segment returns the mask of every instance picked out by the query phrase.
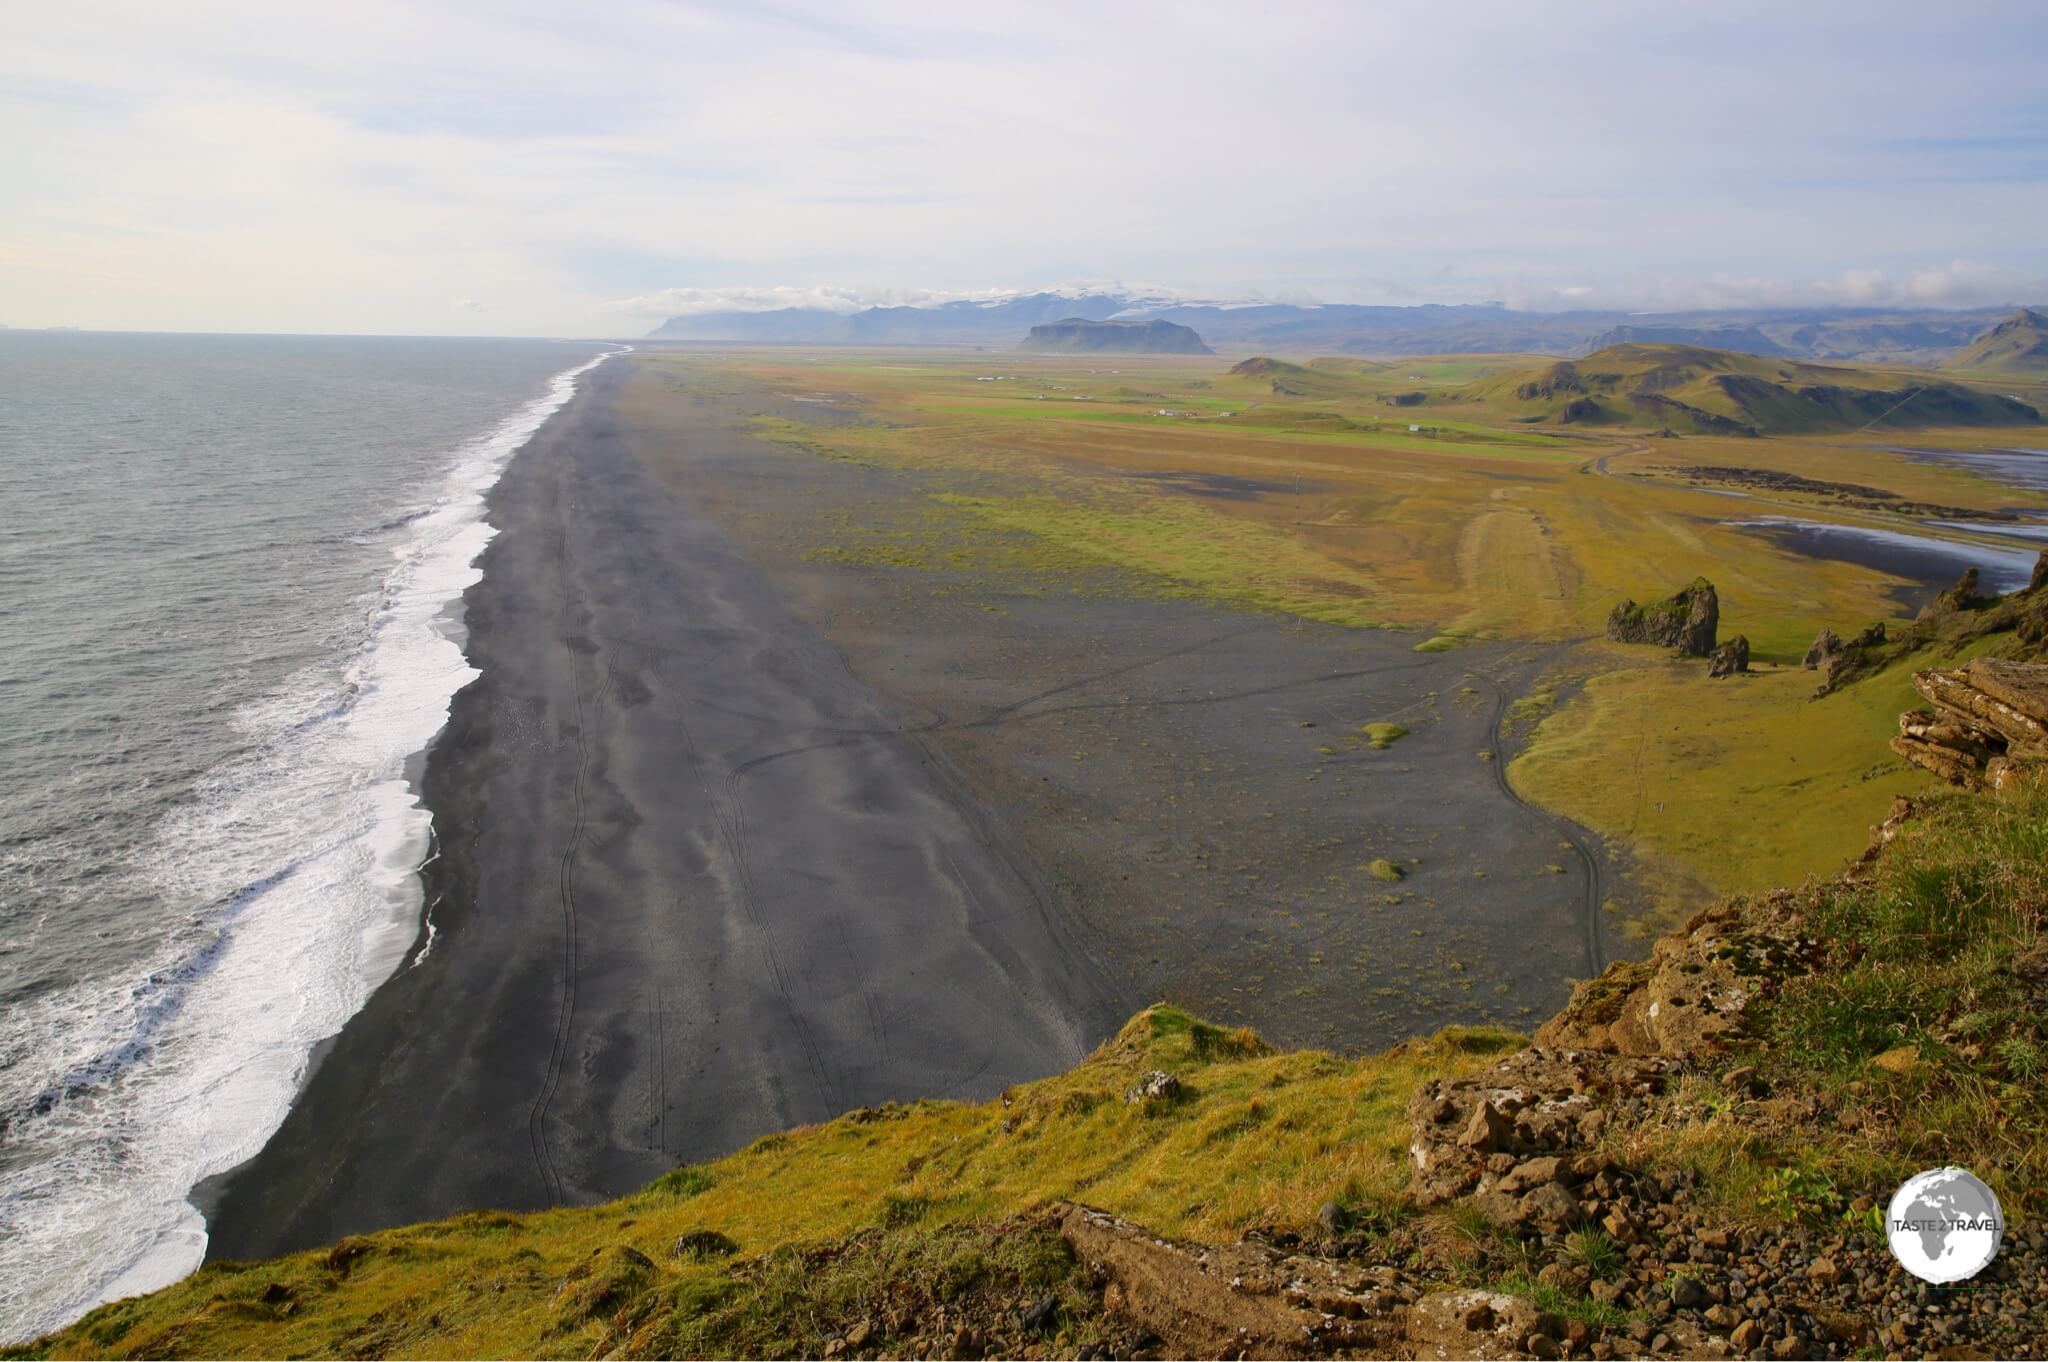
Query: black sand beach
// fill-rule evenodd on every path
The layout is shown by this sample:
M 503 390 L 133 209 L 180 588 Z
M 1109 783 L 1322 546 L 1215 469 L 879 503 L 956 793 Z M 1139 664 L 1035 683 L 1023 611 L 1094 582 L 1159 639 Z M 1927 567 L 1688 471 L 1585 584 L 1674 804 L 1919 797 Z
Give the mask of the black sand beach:
M 426 793 L 444 850 L 427 875 L 434 948 L 384 986 L 342 1032 L 270 1146 L 231 1178 L 209 1224 L 214 1257 L 253 1257 L 325 1242 L 341 1234 L 480 1207 L 528 1208 L 618 1195 L 691 1158 L 730 1149 L 767 1131 L 895 1098 L 980 1096 L 1069 1065 L 1136 1004 L 1102 977 L 1016 865 L 1015 853 L 903 719 L 675 494 L 651 477 L 612 403 L 630 367 L 614 360 L 517 456 L 490 499 L 500 534 L 468 599 L 469 651 L 483 678 L 462 693 L 427 764 Z
M 424 777 L 443 851 L 427 870 L 434 948 L 384 986 L 339 1035 L 271 1145 L 227 1180 L 209 1217 L 214 1257 L 254 1257 L 465 1209 L 596 1201 L 779 1128 L 896 1098 L 977 1097 L 1072 1064 L 1142 1003 L 1164 997 L 1284 1043 L 1368 1049 L 1454 1021 L 1527 1021 L 1618 948 L 1601 919 L 1604 853 L 1588 835 L 1513 799 L 1494 751 L 1503 705 L 1542 667 L 1542 652 L 1489 646 L 1419 655 L 1409 634 L 1354 631 L 1146 596 L 945 591 L 942 576 L 824 561 L 806 552 L 814 519 L 924 495 L 912 475 L 833 462 L 747 437 L 736 423 L 761 409 L 818 421 L 847 416 L 745 392 L 686 392 L 616 359 L 517 456 L 491 498 L 498 537 L 468 598 L 469 653 L 484 675 L 459 696 Z M 1412 734 L 1384 752 L 1348 740 L 1361 723 L 1392 718 Z M 1395 886 L 1366 873 L 1377 856 L 1409 867 Z

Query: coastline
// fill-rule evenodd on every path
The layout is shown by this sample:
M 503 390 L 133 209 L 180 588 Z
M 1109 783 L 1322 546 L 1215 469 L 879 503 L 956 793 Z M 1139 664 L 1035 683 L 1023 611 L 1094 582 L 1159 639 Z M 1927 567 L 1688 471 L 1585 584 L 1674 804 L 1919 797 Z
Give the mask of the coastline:
M 262 1257 L 474 1209 L 526 1210 L 604 1200 L 770 1133 L 893 1100 L 983 1097 L 1070 1067 L 1144 1003 L 1162 998 L 1283 1043 L 1363 1052 L 1461 1020 L 1515 1022 L 1557 1006 L 1570 984 L 1628 949 L 1604 920 L 1605 847 L 1513 797 L 1497 770 L 1498 693 L 1518 693 L 1546 664 L 1547 650 L 1478 643 L 1451 654 L 1416 653 L 1408 636 L 1106 591 L 1080 594 L 867 567 L 816 555 L 804 526 L 921 502 L 927 490 L 891 471 L 832 462 L 753 438 L 746 420 L 764 409 L 822 422 L 860 418 L 755 392 L 695 394 L 642 359 L 602 366 L 517 454 L 488 496 L 494 537 L 464 598 L 473 682 L 458 694 L 424 767 L 437 851 L 420 870 L 426 907 L 414 954 L 324 1050 L 281 1129 L 257 1156 L 208 1188 L 209 1259 Z M 1414 731 L 1385 753 L 1345 736 L 1391 715 Z M 1367 862 L 1384 855 L 1407 868 L 1391 886 Z
M 55 857 L 26 882 L 52 937 L 11 937 L 0 1231 L 0 1342 L 185 1277 L 205 1260 L 205 1186 L 258 1151 L 283 1119 L 330 1038 L 416 947 L 431 815 L 418 804 L 420 760 L 469 674 L 455 612 L 492 528 L 483 521 L 484 495 L 509 460 L 613 345 L 109 337 L 52 368 L 43 400 L 62 410 L 66 382 L 91 386 L 93 417 L 46 427 L 51 448 L 72 454 L 105 523 L 122 522 L 120 485 L 91 477 L 94 460 L 115 459 L 184 546 L 145 535 L 87 563 L 30 484 L 24 502 L 46 529 L 43 578 L 25 577 L 21 627 L 38 645 L 14 654 L 41 682 L 21 692 L 20 717 L 55 740 L 16 772 L 8 830 L 47 825 Z M 175 379 L 193 401 L 155 423 L 154 398 Z M 37 771 L 108 773 L 98 782 L 37 784 Z
M 1071 1064 L 1134 1004 L 1076 948 L 998 828 L 941 772 L 891 704 L 864 685 L 712 528 L 641 467 L 646 440 L 622 428 L 613 405 L 630 365 L 600 365 L 515 456 L 488 496 L 494 537 L 465 598 L 469 662 L 481 675 L 458 694 L 427 758 L 421 797 L 433 816 L 436 852 L 420 872 L 434 949 L 414 952 L 324 1050 L 281 1127 L 256 1157 L 195 1194 L 208 1202 L 209 1259 L 268 1255 L 383 1226 L 485 1207 L 524 1209 L 618 1195 L 689 1159 L 724 1152 L 760 1134 L 867 1104 L 925 1096 L 980 1097 Z

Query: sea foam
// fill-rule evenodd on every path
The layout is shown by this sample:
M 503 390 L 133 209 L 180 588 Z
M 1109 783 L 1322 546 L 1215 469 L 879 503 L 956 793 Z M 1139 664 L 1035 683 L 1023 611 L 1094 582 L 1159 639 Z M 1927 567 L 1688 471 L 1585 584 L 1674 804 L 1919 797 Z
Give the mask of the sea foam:
M 481 577 L 475 562 L 496 532 L 484 517 L 484 497 L 513 455 L 573 395 L 578 378 L 620 349 L 554 376 L 545 392 L 460 453 L 429 503 L 370 531 L 389 546 L 394 563 L 357 624 L 338 635 L 352 651 L 338 678 L 331 664 L 307 670 L 233 715 L 254 750 L 203 779 L 196 798 L 160 823 L 141 868 L 168 899 L 215 904 L 178 948 L 115 996 L 62 999 L 62 1006 L 103 1010 L 107 1045 L 54 1086 L 26 1119 L 54 1126 L 38 1144 L 59 1152 L 0 1175 L 0 1341 L 18 1341 L 66 1323 L 97 1304 L 171 1284 L 204 1259 L 206 1226 L 188 1198 L 196 1185 L 253 1157 L 285 1117 L 313 1054 L 432 931 L 424 926 L 419 870 L 430 850 L 431 818 L 408 779 L 408 766 L 445 724 L 453 696 L 475 676 L 459 643 L 461 594 Z

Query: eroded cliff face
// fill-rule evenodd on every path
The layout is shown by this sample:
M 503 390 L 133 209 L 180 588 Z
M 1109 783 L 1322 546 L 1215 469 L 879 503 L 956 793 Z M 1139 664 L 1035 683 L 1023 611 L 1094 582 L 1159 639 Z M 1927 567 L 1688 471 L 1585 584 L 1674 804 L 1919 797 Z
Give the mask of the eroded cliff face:
M 1890 741 L 1894 751 L 1956 785 L 1973 790 L 2004 791 L 2048 773 L 2048 663 L 1977 658 L 1959 668 L 1922 670 L 1914 675 L 1914 688 L 1931 703 L 1931 708 L 1906 711 L 1900 715 L 1900 733 Z

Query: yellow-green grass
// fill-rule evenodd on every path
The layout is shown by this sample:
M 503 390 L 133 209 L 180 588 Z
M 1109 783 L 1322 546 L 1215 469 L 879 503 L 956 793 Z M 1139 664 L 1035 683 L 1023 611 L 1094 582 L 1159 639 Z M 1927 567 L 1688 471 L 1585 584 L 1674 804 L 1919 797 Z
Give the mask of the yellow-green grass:
M 1360 730 L 1370 747 L 1376 750 L 1383 750 L 1390 747 L 1398 740 L 1408 735 L 1409 730 L 1398 723 L 1386 722 L 1371 722 L 1364 725 Z
M 818 456 L 916 470 L 924 492 L 914 513 L 897 508 L 872 524 L 820 523 L 806 529 L 811 553 L 900 569 L 970 569 L 1022 589 L 1071 589 L 1075 572 L 1093 572 L 1089 589 L 1135 589 L 1284 612 L 1338 624 L 1415 627 L 1421 650 L 1445 650 L 1471 638 L 1558 642 L 1597 636 L 1619 599 L 1654 600 L 1703 575 L 1719 588 L 1723 636 L 1746 633 L 1763 676 L 1708 689 L 1700 664 L 1671 664 L 1647 649 L 1580 649 L 1575 675 L 1603 681 L 1551 719 L 1514 774 L 1527 796 L 1590 823 L 1622 844 L 1642 838 L 1645 864 L 1666 866 L 1667 899 L 1827 869 L 1856 844 L 1892 782 L 1863 774 L 1884 767 L 1900 683 L 1809 710 L 1811 679 L 1771 679 L 1769 664 L 1795 662 L 1823 626 L 1845 635 L 1898 615 L 1897 579 L 1858 565 L 1801 557 L 1729 522 L 1769 514 L 1911 530 L 1908 519 L 1797 495 L 1728 496 L 1682 483 L 1670 470 L 1694 464 L 1772 468 L 1818 479 L 1883 487 L 1908 500 L 1978 509 L 2048 500 L 1874 446 L 1879 438 L 1563 438 L 1485 426 L 1485 411 L 1389 410 L 1378 396 L 1413 389 L 1424 364 L 1306 366 L 1327 386 L 1316 399 L 1253 392 L 1264 380 L 1230 378 L 1225 360 L 1034 361 L 1033 382 L 1076 387 L 1109 368 L 1152 409 L 1212 402 L 1234 383 L 1260 405 L 1228 420 L 1068 416 L 1065 404 L 960 397 L 979 372 L 1026 372 L 1008 359 L 976 356 L 904 366 L 837 362 L 829 374 L 781 355 L 723 362 L 720 379 L 790 393 L 854 393 L 869 424 L 762 423 L 763 433 Z M 1743 741 L 1726 744 L 1733 768 L 1696 751 L 1642 788 L 1664 791 L 1688 773 L 1695 825 L 1726 834 L 1758 829 L 1765 861 L 1753 870 L 1714 838 L 1661 828 L 1654 793 L 1632 803 L 1641 731 L 1653 718 L 1705 732 L 1704 714 Z M 1747 744 L 1779 740 L 1835 745 L 1818 766 L 1767 772 Z M 1983 448 L 2012 442 L 2012 432 L 1916 432 L 1911 442 Z M 1196 495 L 1213 479 L 1250 479 L 1258 492 L 1235 498 Z M 701 372 L 708 361 L 655 357 L 649 371 Z M 1439 425 L 1442 439 L 1408 435 L 1408 420 Z M 1830 727 L 1835 710 L 1856 707 L 1851 725 Z M 1620 788 L 1593 788 L 1623 772 Z
M 1567 405 L 1579 410 L 1576 423 L 1739 435 L 1745 429 L 1773 434 L 1858 431 L 1882 427 L 1898 432 L 1926 424 L 1926 415 L 1937 413 L 1966 425 L 2012 429 L 2038 428 L 2033 418 L 1980 385 L 1959 383 L 1928 371 L 1775 359 L 1688 345 L 1626 343 L 1608 347 L 1576 361 L 1558 361 L 1485 377 L 1450 395 L 1452 403 L 1473 407 L 1500 421 L 1563 421 Z
M 1818 1121 L 1781 1124 L 1744 1119 L 1712 1071 L 1682 1081 L 1671 1103 L 1689 1119 L 1656 1121 L 1633 1133 L 1620 1155 L 1629 1162 L 1689 1166 L 1702 1174 L 1704 1196 L 1732 1219 L 1813 1220 L 1882 1240 L 1876 1215 L 1849 1216 L 1847 1203 L 1860 1194 L 1884 1199 L 1903 1179 L 1930 1166 L 1964 1165 L 1993 1184 L 2008 1217 L 2023 1223 L 2048 1208 L 2048 1031 L 2021 956 L 2039 957 L 2048 920 L 2048 786 L 1992 800 L 1943 790 L 1924 797 L 1875 865 L 1852 879 L 1821 882 L 1795 898 L 1820 960 L 1757 1001 L 1745 1040 L 1714 1067 L 1753 1065 L 1769 1090 L 1822 1101 L 1830 1114 Z
M 1522 1044 L 1518 1036 L 1489 1029 L 1455 1029 L 1362 1061 L 1316 1052 L 1272 1053 L 1250 1033 L 1222 1031 L 1162 1005 L 1143 1012 L 1078 1068 L 978 1105 L 929 1101 L 850 1114 L 830 1123 L 766 1137 L 731 1157 L 674 1172 L 640 1193 L 603 1206 L 512 1215 L 484 1213 L 364 1237 L 338 1269 L 324 1250 L 260 1265 L 214 1264 L 156 1295 L 103 1308 L 57 1336 L 45 1355 L 585 1357 L 612 1332 L 620 1302 L 592 1301 L 608 1284 L 682 1311 L 726 1293 L 727 1260 L 673 1254 L 678 1236 L 706 1229 L 728 1237 L 741 1258 L 840 1239 L 864 1229 L 919 1230 L 1005 1218 L 1057 1199 L 1079 1199 L 1173 1235 L 1224 1242 L 1255 1222 L 1309 1230 L 1323 1201 L 1390 1209 L 1402 1200 L 1408 1174 L 1405 1104 L 1422 1078 L 1467 1074 Z M 1158 1068 L 1180 1078 L 1178 1097 L 1135 1104 L 1123 1100 L 1139 1074 Z
M 1885 742 L 1902 710 L 1922 704 L 1909 685 L 1911 672 L 1929 659 L 1909 659 L 1840 692 L 1812 700 L 1818 676 L 1795 666 L 1711 681 L 1702 662 L 1613 644 L 1589 644 L 1568 666 L 1589 677 L 1580 692 L 1543 722 L 1508 772 L 1518 792 L 1631 848 L 1648 871 L 1648 884 L 1675 910 L 1697 900 L 1699 883 L 1724 892 L 1755 891 L 1835 868 L 1864 847 L 1869 827 L 1882 819 L 1893 795 L 1924 789 L 1930 779 L 1889 752 Z

